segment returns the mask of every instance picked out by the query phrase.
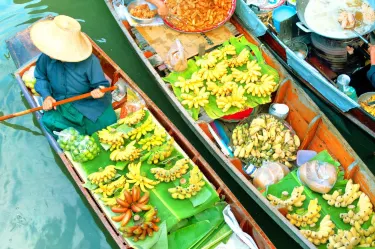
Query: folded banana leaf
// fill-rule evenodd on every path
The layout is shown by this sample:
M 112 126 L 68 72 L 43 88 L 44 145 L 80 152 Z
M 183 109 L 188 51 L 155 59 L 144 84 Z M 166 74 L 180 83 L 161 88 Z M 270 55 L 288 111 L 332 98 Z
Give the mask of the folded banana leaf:
M 235 46 L 238 55 L 243 49 L 248 49 L 254 53 L 255 57 L 250 53 L 250 60 L 257 60 L 259 65 L 261 68 L 261 73 L 264 74 L 274 75 L 275 82 L 279 82 L 279 76 L 278 71 L 266 64 L 261 52 L 257 46 L 247 41 L 245 37 L 237 38 L 233 37 L 228 41 L 223 44 L 224 45 L 230 44 Z M 199 70 L 199 68 L 193 59 L 188 60 L 188 68 L 183 72 L 173 72 L 163 79 L 171 84 L 174 92 L 178 100 L 182 102 L 181 95 L 181 89 L 173 84 L 178 81 L 178 77 L 182 77 L 186 79 L 190 79 L 193 73 Z M 203 107 L 208 116 L 213 119 L 217 119 L 227 115 L 233 114 L 242 110 L 234 106 L 230 108 L 225 112 L 223 112 L 222 109 L 218 108 L 216 101 L 216 96 L 210 95 L 209 98 L 209 103 Z M 250 94 L 245 93 L 244 96 L 247 97 L 246 104 L 246 108 L 253 108 L 259 105 L 264 104 L 271 102 L 271 96 L 263 97 L 255 97 Z M 184 107 L 192 113 L 192 117 L 196 120 L 198 119 L 199 109 L 201 108 L 196 108 L 190 109 L 186 106 Z M 246 69 L 246 65 L 236 68 L 242 71 Z M 228 74 L 230 74 L 232 70 L 228 69 Z M 242 84 L 238 83 L 239 87 Z

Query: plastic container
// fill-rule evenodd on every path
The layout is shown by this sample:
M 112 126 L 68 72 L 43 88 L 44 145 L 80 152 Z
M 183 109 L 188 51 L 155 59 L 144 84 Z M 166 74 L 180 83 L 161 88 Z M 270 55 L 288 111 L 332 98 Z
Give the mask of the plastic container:
M 300 166 L 309 161 L 316 155 L 317 155 L 317 152 L 310 150 L 299 150 L 297 153 L 297 160 L 296 162 L 298 166 Z
M 283 120 L 285 120 L 289 112 L 289 107 L 287 105 L 283 104 L 273 103 L 275 104 L 271 104 L 269 110 L 269 114 L 273 115 Z
M 344 89 L 344 91 L 343 92 L 350 98 L 356 102 L 358 101 L 358 97 L 357 96 L 356 91 L 353 87 L 349 86 L 345 86 Z
M 278 33 L 280 32 L 280 23 L 292 17 L 297 13 L 296 9 L 290 6 L 282 5 L 274 10 L 272 16 L 273 14 L 273 23 L 275 28 Z
M 304 60 L 307 56 L 309 51 L 307 45 L 305 43 L 297 41 L 293 41 L 289 46 L 290 49 L 299 57 Z
M 344 92 L 344 89 L 347 85 L 348 87 L 351 80 L 349 76 L 345 74 L 342 74 L 338 76 L 337 80 L 337 84 L 340 91 Z

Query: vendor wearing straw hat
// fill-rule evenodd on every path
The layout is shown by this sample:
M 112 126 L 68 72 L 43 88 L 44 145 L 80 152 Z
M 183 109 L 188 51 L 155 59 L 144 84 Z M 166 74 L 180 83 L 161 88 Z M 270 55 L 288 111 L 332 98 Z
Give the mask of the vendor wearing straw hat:
M 62 130 L 69 127 L 75 128 L 82 134 L 91 134 L 117 121 L 112 105 L 111 93 L 103 94 L 99 88 L 109 86 L 97 57 L 92 54 L 92 46 L 85 34 L 81 32 L 81 25 L 74 19 L 65 15 L 60 15 L 51 20 L 47 20 L 41 21 L 33 25 L 30 32 L 31 39 L 34 44 L 42 53 L 39 58 L 36 65 L 35 74 L 36 81 L 35 90 L 44 98 L 43 107 L 45 111 L 42 120 L 45 127 L 49 132 Z M 53 103 L 67 98 L 83 94 L 91 91 L 92 98 L 85 99 L 55 107 L 53 109 Z

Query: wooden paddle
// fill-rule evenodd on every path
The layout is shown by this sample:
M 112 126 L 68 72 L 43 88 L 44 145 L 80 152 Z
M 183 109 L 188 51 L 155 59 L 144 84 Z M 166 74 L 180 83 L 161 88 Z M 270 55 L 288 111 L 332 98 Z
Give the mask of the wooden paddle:
M 8 115 L 5 115 L 0 117 L 0 121 L 3 121 L 12 118 L 21 116 L 38 111 L 43 110 L 43 107 L 41 106 L 39 107 L 38 107 L 19 112 Z M 76 96 L 53 103 L 53 107 L 76 101 L 87 98 L 91 96 L 91 93 L 86 93 L 78 96 Z M 99 89 L 102 90 L 100 91 L 104 93 L 116 90 L 117 89 L 120 91 L 124 90 L 121 85 L 117 84 L 116 85 L 106 88 Z

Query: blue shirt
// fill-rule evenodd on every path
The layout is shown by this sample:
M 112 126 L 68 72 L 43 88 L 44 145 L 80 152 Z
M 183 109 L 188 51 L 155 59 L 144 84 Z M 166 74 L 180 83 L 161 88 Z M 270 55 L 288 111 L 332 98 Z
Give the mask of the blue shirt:
M 371 83 L 374 88 L 375 88 L 375 65 L 372 65 L 370 69 L 367 74 L 367 76 Z
M 36 82 L 35 89 L 44 99 L 51 96 L 57 101 L 83 94 L 91 91 L 101 86 L 108 87 L 109 83 L 105 77 L 98 58 L 93 54 L 84 61 L 72 63 L 70 62 L 62 62 L 51 58 L 45 54 L 42 53 L 38 59 L 36 64 L 35 73 Z M 90 97 L 86 99 L 80 100 L 72 103 L 75 108 L 86 117 L 95 123 L 99 117 L 111 103 L 111 94 L 107 92 L 103 98 L 97 99 Z

